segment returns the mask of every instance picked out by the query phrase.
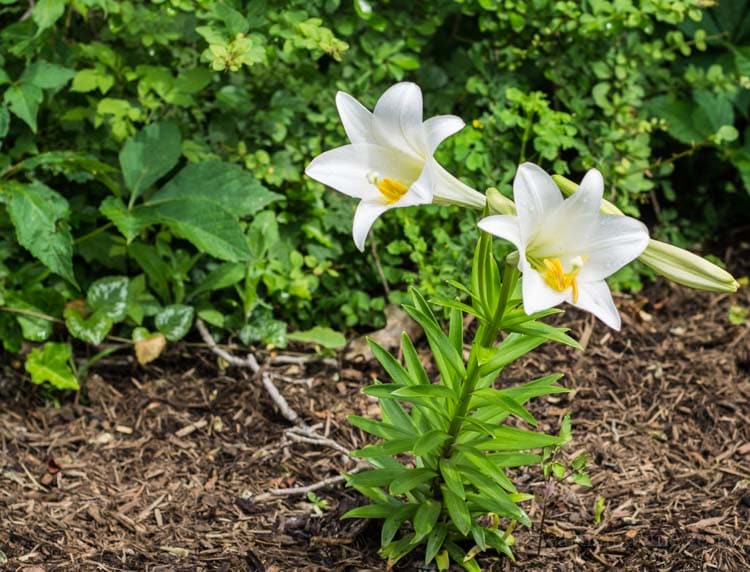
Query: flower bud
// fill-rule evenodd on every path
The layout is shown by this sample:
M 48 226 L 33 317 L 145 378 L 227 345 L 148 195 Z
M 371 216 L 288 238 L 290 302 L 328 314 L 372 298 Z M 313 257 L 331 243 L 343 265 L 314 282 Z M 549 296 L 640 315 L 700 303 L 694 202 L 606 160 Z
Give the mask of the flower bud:
M 688 251 L 666 243 L 651 239 L 647 248 L 638 259 L 643 263 L 659 274 L 674 282 L 694 289 L 717 292 L 736 292 L 739 287 L 738 283 L 731 274 L 700 256 Z
M 487 203 L 492 214 L 513 215 L 517 214 L 514 202 L 510 199 L 506 197 L 497 189 L 493 187 L 489 187 L 486 192 Z

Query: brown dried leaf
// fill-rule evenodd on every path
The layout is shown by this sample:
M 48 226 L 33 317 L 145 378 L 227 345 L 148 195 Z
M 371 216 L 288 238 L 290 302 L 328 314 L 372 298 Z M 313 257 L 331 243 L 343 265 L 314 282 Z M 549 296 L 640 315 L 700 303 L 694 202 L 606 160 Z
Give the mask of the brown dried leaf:
M 159 333 L 135 342 L 135 352 L 137 360 L 140 365 L 144 365 L 158 358 L 166 347 L 167 341 L 163 334 Z

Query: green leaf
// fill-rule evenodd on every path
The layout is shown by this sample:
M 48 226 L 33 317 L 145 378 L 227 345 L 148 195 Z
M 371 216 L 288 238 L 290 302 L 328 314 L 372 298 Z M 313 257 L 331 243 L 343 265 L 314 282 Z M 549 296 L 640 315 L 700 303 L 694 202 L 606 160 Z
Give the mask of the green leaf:
M 352 486 L 365 487 L 383 487 L 388 486 L 396 479 L 404 476 L 410 471 L 405 466 L 398 468 L 381 468 L 365 471 L 348 476 L 348 480 Z
M 414 385 L 400 388 L 392 392 L 392 395 L 398 397 L 414 397 L 432 399 L 447 399 L 456 400 L 456 395 L 452 390 L 442 385 L 429 384 L 427 385 Z
M 508 365 L 545 342 L 545 339 L 534 335 L 527 335 L 512 333 L 506 337 L 503 341 L 492 353 L 490 358 L 481 365 L 480 370 L 480 376 L 488 375 Z
M 386 456 L 391 456 L 411 450 L 415 442 L 413 437 L 408 439 L 399 439 L 391 440 L 379 445 L 369 445 L 357 450 L 352 451 L 351 454 L 353 457 L 366 458 L 376 458 Z
M 176 304 L 165 307 L 155 316 L 155 324 L 158 330 L 170 341 L 177 341 L 184 337 L 189 331 L 192 325 L 194 316 L 194 309 L 190 306 Z
M 114 322 L 119 322 L 125 319 L 127 312 L 128 294 L 129 278 L 122 276 L 115 276 L 111 277 L 105 277 L 95 281 L 90 286 L 87 293 L 87 301 L 89 306 L 96 312 L 100 312 Z
M 551 374 L 526 383 L 522 385 L 498 390 L 501 393 L 513 399 L 518 403 L 522 404 L 535 397 L 553 394 L 571 392 L 567 388 L 555 385 L 556 382 L 563 377 L 563 374 Z
M 531 522 L 527 514 L 517 505 L 503 492 L 496 488 L 491 492 L 480 488 L 478 493 L 467 493 L 467 500 L 487 511 L 503 517 L 518 521 L 527 526 L 531 526 Z
M 295 341 L 319 345 L 325 348 L 334 349 L 343 348 L 346 344 L 346 339 L 343 334 L 327 327 L 316 326 L 310 330 L 293 332 L 287 334 L 287 339 Z
M 28 83 L 42 89 L 48 89 L 52 90 L 60 88 L 73 78 L 75 74 L 74 70 L 55 64 L 50 63 L 44 60 L 37 60 L 26 68 L 19 81 L 22 83 Z
M 157 205 L 163 202 L 192 199 L 200 199 L 201 203 L 209 201 L 237 217 L 243 217 L 255 214 L 270 204 L 282 198 L 279 194 L 269 191 L 249 172 L 234 164 L 217 161 L 206 161 L 187 165 L 157 193 L 149 201 L 148 205 Z
M 425 369 L 414 346 L 406 332 L 403 332 L 401 342 L 402 351 L 409 378 L 417 384 L 430 384 L 429 378 Z
M 52 27 L 55 23 L 64 13 L 66 5 L 66 0 L 40 0 L 33 6 L 32 13 L 33 20 L 39 27 L 38 34 L 48 28 Z
M 419 437 L 414 444 L 412 450 L 415 456 L 424 456 L 429 454 L 442 445 L 446 440 L 450 438 L 449 434 L 439 430 L 431 430 Z
M 252 255 L 247 244 L 247 239 L 235 216 L 216 206 L 216 202 L 192 198 L 186 199 L 176 198 L 160 202 L 155 206 L 148 202 L 146 206 L 148 214 L 158 217 L 159 221 L 168 226 L 177 235 L 193 243 L 199 250 L 224 261 L 237 262 L 250 259 Z M 216 189 L 217 194 L 222 191 Z
M 447 487 L 457 496 L 461 499 L 465 499 L 465 491 L 461 473 L 454 462 L 448 459 L 441 459 L 439 465 L 440 471 Z
M 448 530 L 444 524 L 440 523 L 433 528 L 428 539 L 425 550 L 425 564 L 429 564 L 435 557 L 440 550 L 447 536 Z
M 470 409 L 488 404 L 496 406 L 518 417 L 533 426 L 537 426 L 537 421 L 529 411 L 511 397 L 499 390 L 491 388 L 477 389 L 473 394 Z
M 417 382 L 396 359 L 396 358 L 376 342 L 368 337 L 367 341 L 374 356 L 382 366 L 395 383 L 406 386 L 415 384 Z
M 381 438 L 390 440 L 393 439 L 414 439 L 412 433 L 391 424 L 380 422 L 354 415 L 346 417 L 350 423 L 366 432 Z
M 0 108 L 0 142 L 7 134 L 9 129 L 10 121 L 10 114 L 6 105 L 2 105 Z M 2 146 L 0 143 L 0 149 Z
M 461 534 L 467 535 L 471 529 L 472 519 L 467 504 L 462 498 L 454 493 L 446 486 L 441 487 L 445 506 L 452 521 Z
M 465 370 L 462 358 L 456 351 L 448 337 L 442 332 L 433 319 L 429 316 L 413 306 L 405 305 L 404 309 L 424 330 L 431 348 L 436 359 L 440 358 L 444 358 L 457 375 L 462 376 L 465 374 Z
M 246 276 L 246 264 L 236 263 L 224 263 L 213 270 L 201 281 L 195 289 L 188 294 L 187 299 L 189 300 L 205 292 L 211 292 L 223 289 L 233 285 L 241 281 Z
M 129 211 L 123 202 L 118 198 L 111 196 L 104 199 L 101 204 L 99 209 L 101 213 L 109 219 L 126 239 L 128 245 L 144 230 L 151 225 L 159 222 L 159 217 L 153 212 L 147 209 L 139 208 Z
M 168 279 L 171 275 L 171 269 L 163 260 L 154 246 L 148 245 L 137 240 L 128 246 L 128 254 L 134 258 L 138 265 L 145 273 L 148 278 L 149 285 L 162 301 L 166 303 L 170 300 L 170 293 Z
M 416 535 L 414 541 L 416 542 L 424 538 L 433 531 L 441 512 L 442 507 L 440 503 L 431 499 L 426 499 L 418 508 L 413 520 L 413 524 Z
M 38 384 L 48 382 L 58 389 L 64 389 L 79 390 L 79 384 L 70 367 L 69 363 L 72 358 L 72 349 L 69 343 L 45 343 L 42 349 L 35 348 L 28 354 L 25 364 L 25 369 L 31 376 L 32 382 Z
M 462 453 L 464 459 L 486 476 L 493 480 L 507 491 L 513 493 L 517 492 L 516 488 L 499 465 L 493 462 L 488 456 L 483 454 L 479 451 L 471 447 L 465 446 L 458 446 L 458 450 Z
M 83 317 L 82 309 L 76 305 L 69 305 L 64 312 L 65 323 L 67 328 L 71 335 L 88 343 L 94 345 L 98 345 L 102 343 L 113 326 L 113 321 L 103 312 L 95 312 L 87 318 Z
M 15 184 L 10 187 L 12 191 L 7 206 L 9 214 L 15 228 L 18 242 L 51 270 L 77 286 L 72 264 L 73 240 L 66 223 L 70 213 L 67 200 L 58 193 L 38 181 L 35 181 L 28 185 Z
M 412 490 L 422 484 L 431 480 L 438 475 L 436 472 L 430 469 L 424 468 L 414 468 L 412 469 L 407 469 L 407 473 L 400 475 L 390 483 L 389 492 L 393 495 L 402 494 Z
M 394 509 L 394 505 L 376 504 L 370 504 L 368 505 L 364 505 L 350 510 L 340 517 L 341 519 L 358 518 L 386 518 L 392 515 Z
M 168 173 L 177 163 L 181 154 L 181 136 L 177 125 L 171 122 L 163 122 L 149 125 L 143 129 L 134 137 L 126 141 L 118 156 L 126 186 L 131 192 L 131 203 L 159 179 Z M 222 192 L 217 187 L 216 192 Z
M 558 445 L 564 441 L 559 437 L 528 431 L 506 426 L 501 426 L 493 430 L 494 438 L 480 443 L 477 448 L 484 450 L 506 451 L 523 450 L 547 447 L 547 446 Z
M 41 89 L 34 85 L 25 83 L 9 86 L 4 95 L 4 100 L 7 104 L 11 112 L 25 122 L 35 134 L 37 130 L 37 115 L 39 106 L 43 99 L 43 93 Z

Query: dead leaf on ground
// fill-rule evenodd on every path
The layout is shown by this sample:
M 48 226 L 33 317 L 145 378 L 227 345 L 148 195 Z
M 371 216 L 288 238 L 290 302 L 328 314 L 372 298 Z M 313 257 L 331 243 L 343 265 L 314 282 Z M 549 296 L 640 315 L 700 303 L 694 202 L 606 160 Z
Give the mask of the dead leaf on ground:
M 163 334 L 159 333 L 149 337 L 139 340 L 135 344 L 135 352 L 137 360 L 140 365 L 144 365 L 158 358 L 166 347 L 167 341 Z

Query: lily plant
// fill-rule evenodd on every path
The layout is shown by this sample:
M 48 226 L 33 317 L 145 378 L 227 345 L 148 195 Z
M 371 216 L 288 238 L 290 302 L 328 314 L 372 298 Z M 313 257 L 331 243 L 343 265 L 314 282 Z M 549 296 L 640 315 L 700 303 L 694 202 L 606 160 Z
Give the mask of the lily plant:
M 354 218 L 353 238 L 360 251 L 376 218 L 391 208 L 439 202 L 484 210 L 469 281 L 452 281 L 457 297 L 426 299 L 416 288 L 411 290 L 412 303 L 403 308 L 423 328 L 432 359 L 427 367 L 407 333 L 402 334 L 400 360 L 373 341 L 369 343 L 386 376 L 362 390 L 380 402 L 380 420 L 351 415 L 349 422 L 379 440 L 351 453 L 366 460 L 373 468 L 345 477 L 370 502 L 347 512 L 343 517 L 382 519 L 381 553 L 390 566 L 419 548 L 426 564 L 434 562 L 439 570 L 448 570 L 452 562 L 472 572 L 481 570 L 478 559 L 483 552 L 494 549 L 512 560 L 516 525 L 532 526 L 526 507 L 535 496 L 517 489 L 512 477 L 519 467 L 540 466 L 542 473 L 590 487 L 584 453 L 565 465 L 554 456 L 572 437 L 570 417 L 566 414 L 555 434 L 539 432 L 537 420 L 527 406 L 532 399 L 569 390 L 558 384 L 561 374 L 553 374 L 511 385 L 501 377 L 508 366 L 545 343 L 554 342 L 582 349 L 564 328 L 544 321 L 563 301 L 592 313 L 610 327 L 618 330 L 622 323 L 605 278 L 638 257 L 665 275 L 699 288 L 729 291 L 737 285 L 732 276 L 694 254 L 651 240 L 644 224 L 623 214 L 603 199 L 604 181 L 598 169 L 589 170 L 578 187 L 566 179 L 551 176 L 538 166 L 527 162 L 518 167 L 513 184 L 514 202 L 491 189 L 486 196 L 466 186 L 440 166 L 432 156 L 439 143 L 463 127 L 463 121 L 453 116 L 437 116 L 422 122 L 422 95 L 417 85 L 402 82 L 385 91 L 372 113 L 347 94 L 339 93 L 335 100 L 350 144 L 325 152 L 313 160 L 305 172 L 314 179 L 360 200 Z M 494 256 L 493 235 L 508 241 L 518 250 L 501 261 Z M 466 315 L 474 316 L 476 326 L 469 341 L 464 327 Z

